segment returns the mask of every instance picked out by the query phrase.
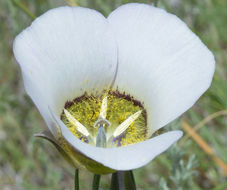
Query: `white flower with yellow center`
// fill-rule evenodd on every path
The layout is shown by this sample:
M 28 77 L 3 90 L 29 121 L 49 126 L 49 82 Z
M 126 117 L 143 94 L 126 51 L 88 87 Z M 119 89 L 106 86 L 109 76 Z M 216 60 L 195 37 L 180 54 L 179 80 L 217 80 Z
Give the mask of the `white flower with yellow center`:
M 61 7 L 49 11 L 35 20 L 33 24 L 16 37 L 13 48 L 16 59 L 21 67 L 25 88 L 42 115 L 51 133 L 46 132 L 38 135 L 50 139 L 64 156 L 76 167 L 85 167 L 94 173 L 108 173 L 117 170 L 130 170 L 143 166 L 168 148 L 182 136 L 182 131 L 172 131 L 153 137 L 154 132 L 171 122 L 191 107 L 210 85 L 214 71 L 215 63 L 213 55 L 194 33 L 177 17 L 161 9 L 142 4 L 128 4 L 118 8 L 106 18 L 94 10 L 78 7 Z

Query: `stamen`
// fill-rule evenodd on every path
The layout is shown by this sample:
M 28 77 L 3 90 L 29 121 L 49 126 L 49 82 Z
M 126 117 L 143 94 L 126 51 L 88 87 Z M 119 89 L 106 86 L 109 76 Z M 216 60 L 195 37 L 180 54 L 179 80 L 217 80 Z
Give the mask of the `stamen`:
M 64 108 L 64 112 L 66 116 L 69 121 L 70 122 L 76 127 L 77 131 L 78 131 L 82 134 L 87 137 L 89 136 L 89 133 L 85 126 L 84 126 L 77 120 L 65 109 Z
M 101 107 L 101 109 L 99 117 L 103 119 L 105 119 L 107 115 L 107 97 L 106 95 L 103 99 Z
M 142 112 L 142 110 L 138 111 L 129 117 L 117 127 L 113 134 L 114 137 L 116 137 L 122 134 L 135 120 L 139 117 Z
M 102 101 L 101 110 L 100 109 L 99 119 L 95 122 L 94 126 L 95 128 L 100 125 L 106 126 L 110 126 L 111 125 L 109 121 L 106 119 L 107 113 L 107 97 L 106 95 Z

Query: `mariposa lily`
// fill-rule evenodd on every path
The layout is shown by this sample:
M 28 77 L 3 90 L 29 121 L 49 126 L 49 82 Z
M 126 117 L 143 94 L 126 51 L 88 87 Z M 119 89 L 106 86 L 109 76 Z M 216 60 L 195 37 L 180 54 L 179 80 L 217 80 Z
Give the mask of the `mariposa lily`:
M 172 131 L 153 137 L 154 133 L 178 117 L 191 107 L 208 88 L 211 83 L 215 66 L 214 56 L 195 34 L 176 16 L 158 8 L 143 4 L 125 4 L 114 11 L 106 18 L 95 10 L 79 7 L 61 7 L 50 10 L 38 18 L 26 29 L 16 37 L 13 48 L 14 54 L 22 72 L 25 89 L 37 107 L 47 124 L 49 131 L 38 135 L 49 139 L 75 168 L 84 167 L 97 174 L 110 173 L 117 170 L 131 170 L 145 165 L 168 148 L 182 136 L 182 131 Z

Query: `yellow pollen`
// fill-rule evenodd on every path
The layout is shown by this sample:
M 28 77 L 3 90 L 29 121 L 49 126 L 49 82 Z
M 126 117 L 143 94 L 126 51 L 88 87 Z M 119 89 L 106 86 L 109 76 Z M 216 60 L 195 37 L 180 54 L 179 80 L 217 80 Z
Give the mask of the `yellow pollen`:
M 96 125 L 98 126 L 99 122 L 104 122 L 104 126 L 107 139 L 106 147 L 120 146 L 124 146 L 146 140 L 147 138 L 146 112 L 142 104 L 138 101 L 134 99 L 130 96 L 120 92 L 116 91 L 111 91 L 107 92 L 104 92 L 102 96 L 97 96 L 85 94 L 71 101 L 66 102 L 65 107 L 61 115 L 61 119 L 73 134 L 82 141 L 91 144 L 95 146 L 96 138 L 99 129 Z

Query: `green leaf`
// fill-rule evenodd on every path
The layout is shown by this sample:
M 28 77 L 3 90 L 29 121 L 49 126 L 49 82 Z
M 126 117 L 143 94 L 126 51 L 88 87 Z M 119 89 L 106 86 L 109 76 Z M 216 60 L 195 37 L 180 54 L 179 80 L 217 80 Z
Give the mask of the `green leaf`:
M 136 184 L 134 178 L 133 172 L 131 171 L 125 171 L 124 174 L 124 178 L 125 190 L 136 190 Z
M 119 181 L 118 177 L 118 173 L 116 172 L 112 174 L 111 183 L 110 190 L 119 190 L 119 184 L 118 179 Z
M 93 181 L 92 190 L 99 190 L 99 186 L 101 175 L 95 174 L 94 175 Z
M 79 171 L 77 168 L 75 171 L 74 182 L 75 190 L 79 190 Z

